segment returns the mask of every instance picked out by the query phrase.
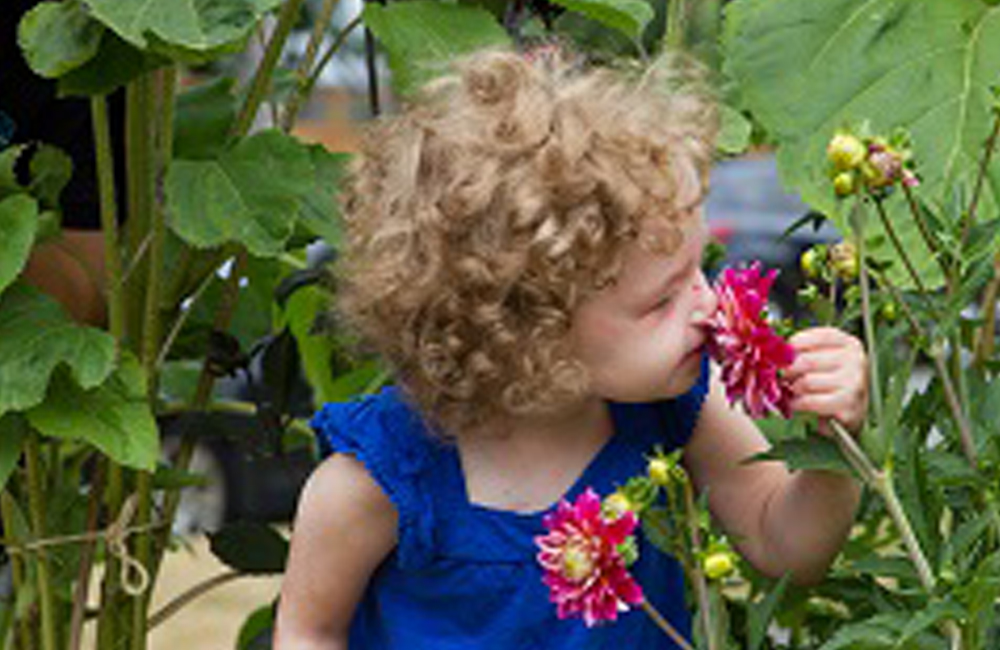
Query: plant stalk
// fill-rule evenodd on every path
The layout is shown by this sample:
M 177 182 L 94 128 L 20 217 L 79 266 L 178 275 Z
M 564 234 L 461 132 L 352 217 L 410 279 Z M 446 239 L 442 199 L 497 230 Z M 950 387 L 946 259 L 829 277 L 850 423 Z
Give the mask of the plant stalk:
M 691 579 L 694 587 L 699 609 L 699 618 L 701 622 L 708 650 L 721 650 L 712 612 L 712 607 L 706 579 L 700 563 L 697 559 L 702 549 L 700 526 L 697 507 L 692 486 L 690 480 L 684 480 L 683 484 L 685 507 L 685 512 L 691 545 L 692 562 L 690 567 Z
M 882 201 L 878 199 L 873 200 L 884 229 L 888 235 L 892 244 L 901 258 L 914 285 L 922 296 L 926 297 L 928 293 L 907 252 L 897 234 L 893 225 L 886 212 Z
M 94 96 L 90 100 L 94 138 L 100 209 L 101 225 L 104 242 L 104 248 L 109 331 L 116 341 L 122 341 L 125 329 L 122 276 L 122 265 L 119 246 L 117 214 L 118 210 L 115 186 L 113 153 L 108 116 L 106 96 Z
M 987 286 L 982 298 L 980 312 L 985 315 L 985 321 L 978 333 L 975 348 L 975 363 L 980 366 L 993 357 L 995 346 L 996 324 L 996 306 L 1000 290 L 1000 253 L 996 253 L 993 260 L 993 276 Z
M 1000 110 L 995 110 L 992 130 L 985 143 L 983 155 L 981 159 L 972 195 L 969 206 L 964 216 L 961 241 L 964 246 L 971 230 L 975 224 L 976 214 L 990 163 L 1000 137 Z
M 862 317 L 865 337 L 869 347 L 868 359 L 870 375 L 870 384 L 873 410 L 875 415 L 877 429 L 879 433 L 879 446 L 883 445 L 885 436 L 884 427 L 884 414 L 878 354 L 878 345 L 874 327 L 870 292 L 864 224 L 861 212 L 860 198 L 852 210 L 850 217 L 851 226 L 856 234 L 857 247 L 860 262 L 859 267 L 859 282 L 862 300 Z
M 23 541 L 17 535 L 16 517 L 15 513 L 16 509 L 15 501 L 7 489 L 0 492 L 0 515 L 6 534 L 13 543 L 22 545 Z M 36 647 L 29 619 L 25 617 L 14 621 L 15 631 L 14 648 L 31 649 Z M 20 593 L 27 580 L 25 566 L 25 560 L 17 554 L 11 554 L 9 558 L 11 569 L 12 585 L 14 594 Z M 6 640 L 0 639 L 0 644 Z
M 28 490 L 29 514 L 33 538 L 42 540 L 46 535 L 45 525 L 44 480 L 41 459 L 39 434 L 32 429 L 27 435 L 24 454 Z M 55 617 L 55 600 L 48 556 L 46 550 L 37 550 L 35 560 L 39 594 L 41 625 L 41 646 L 43 650 L 57 650 L 57 623 Z
M 686 0 L 669 0 L 667 8 L 667 18 L 664 42 L 664 49 L 667 51 L 678 51 L 684 48 L 685 42 L 685 20 L 687 9 L 687 4 Z
M 340 0 L 324 0 L 320 10 L 316 17 L 305 52 L 296 72 L 297 82 L 296 92 L 292 96 L 286 107 L 281 123 L 282 129 L 286 132 L 290 131 L 301 107 L 308 96 L 311 89 L 309 82 L 312 78 L 311 74 L 317 53 L 330 23 L 333 13 Z
M 183 608 L 201 596 L 219 587 L 246 576 L 246 574 L 234 570 L 221 573 L 196 584 L 169 602 L 156 612 L 150 616 L 147 629 L 151 630 L 163 623 Z
M 683 650 L 695 650 L 693 646 L 672 626 L 648 600 L 644 599 L 641 605 L 642 609 L 654 622 L 677 646 Z
M 74 592 L 68 644 L 69 650 L 80 650 L 82 642 L 82 634 L 96 545 L 96 538 L 83 543 L 79 570 L 77 576 L 77 582 Z M 106 468 L 109 461 L 106 457 L 98 456 L 97 461 L 97 467 L 91 485 L 88 506 L 86 530 L 92 532 L 98 530 L 102 494 L 104 490 Z
M 287 0 L 280 11 L 277 22 L 262 59 L 251 82 L 248 93 L 234 123 L 233 134 L 237 138 L 246 135 L 250 130 L 259 108 L 269 93 L 274 72 L 286 41 L 299 16 L 300 10 L 304 0 Z

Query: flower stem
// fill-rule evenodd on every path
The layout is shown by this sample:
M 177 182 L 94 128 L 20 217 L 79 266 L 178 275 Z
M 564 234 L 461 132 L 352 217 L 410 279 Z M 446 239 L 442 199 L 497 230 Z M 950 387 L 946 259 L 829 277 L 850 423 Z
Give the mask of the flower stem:
M 996 305 L 1000 289 L 1000 252 L 993 257 L 993 276 L 987 286 L 982 299 L 980 313 L 984 314 L 985 321 L 979 330 L 975 346 L 975 363 L 980 366 L 993 356 L 995 347 L 996 317 Z
M 234 123 L 233 134 L 239 138 L 249 132 L 259 108 L 270 90 L 273 74 L 288 36 L 299 17 L 299 12 L 304 0 L 287 0 L 280 11 L 277 24 L 270 38 L 262 60 L 251 82 L 247 96 Z
M 296 71 L 297 83 L 296 90 L 287 104 L 281 122 L 282 129 L 286 132 L 290 131 L 297 117 L 299 110 L 311 91 L 312 87 L 312 70 L 319 47 L 326 33 L 334 10 L 338 4 L 340 0 L 324 0 L 315 20 L 305 53 Z
M 29 514 L 33 538 L 42 540 L 45 536 L 44 495 L 39 434 L 32 430 L 28 433 L 24 454 L 28 488 Z M 41 621 L 41 642 L 43 650 L 57 650 L 56 634 L 55 601 L 48 555 L 43 549 L 36 554 L 36 577 L 38 584 Z
M 963 222 L 962 237 L 961 241 L 964 246 L 972 227 L 975 225 L 975 218 L 987 173 L 990 164 L 1000 136 L 1000 110 L 995 110 L 992 130 L 985 143 L 983 157 L 981 158 L 972 197 Z
M 693 489 L 690 480 L 684 480 L 683 485 L 686 517 L 691 547 L 691 553 L 690 572 L 698 603 L 699 615 L 707 645 L 709 650 L 719 650 L 719 644 L 712 614 L 711 602 L 706 579 L 698 558 L 702 548 L 698 509 L 695 502 Z
M 879 433 L 879 445 L 884 444 L 884 414 L 878 358 L 878 346 L 874 328 L 872 312 L 864 228 L 864 224 L 860 210 L 861 204 L 860 199 L 855 205 L 850 216 L 851 226 L 856 233 L 860 272 L 859 281 L 862 300 L 862 316 L 865 336 L 870 352 L 868 356 L 872 402 L 876 423 Z
M 874 202 L 883 227 L 904 264 L 913 283 L 922 296 L 927 296 L 927 291 L 911 261 L 886 212 L 882 201 L 876 198 Z
M 107 294 L 109 331 L 116 341 L 121 341 L 124 334 L 124 309 L 122 299 L 122 266 L 119 247 L 113 154 L 107 108 L 106 96 L 94 96 L 90 100 L 94 138 L 100 207 L 101 227 L 104 240 L 104 250 L 106 274 L 105 283 Z
M 644 599 L 641 605 L 642 608 L 662 631 L 673 640 L 675 644 L 684 650 L 695 650 L 693 646 L 661 615 L 649 601 Z

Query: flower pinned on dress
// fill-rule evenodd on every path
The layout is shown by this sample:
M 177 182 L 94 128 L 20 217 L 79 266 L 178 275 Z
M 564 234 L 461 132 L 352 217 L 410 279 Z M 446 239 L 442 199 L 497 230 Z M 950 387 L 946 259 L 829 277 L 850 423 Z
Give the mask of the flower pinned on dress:
M 723 383 L 730 403 L 742 402 L 751 417 L 760 418 L 772 412 L 790 418 L 791 385 L 782 372 L 794 361 L 795 353 L 791 345 L 773 330 L 766 316 L 768 295 L 777 273 L 774 269 L 764 273 L 758 261 L 745 268 L 727 268 L 720 275 L 713 287 L 718 299 L 718 309 L 709 320 L 710 334 L 708 348 L 713 359 L 721 365 Z
M 543 523 L 548 532 L 534 539 L 540 550 L 536 558 L 544 570 L 543 583 L 550 589 L 550 599 L 557 607 L 557 616 L 562 619 L 581 615 L 588 628 L 606 621 L 616 621 L 619 614 L 644 601 L 642 589 L 628 571 L 626 553 L 638 522 L 635 512 L 625 510 L 616 515 L 609 508 L 602 508 L 601 498 L 589 487 L 572 504 L 565 500 L 561 501 L 555 510 L 544 517 Z

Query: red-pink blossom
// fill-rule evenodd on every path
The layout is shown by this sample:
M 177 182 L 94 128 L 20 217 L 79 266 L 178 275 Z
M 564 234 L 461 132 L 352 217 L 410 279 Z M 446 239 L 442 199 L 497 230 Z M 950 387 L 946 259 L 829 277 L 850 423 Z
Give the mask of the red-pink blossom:
M 561 501 L 555 510 L 542 519 L 548 533 L 534 539 L 540 550 L 536 558 L 545 571 L 543 582 L 550 589 L 550 600 L 556 604 L 559 619 L 581 615 L 588 628 L 604 621 L 615 621 L 620 613 L 628 610 L 630 605 L 642 604 L 644 597 L 641 588 L 628 572 L 624 557 L 618 549 L 632 534 L 638 522 L 634 512 L 628 511 L 616 516 L 602 513 L 601 500 L 589 487 L 572 504 L 565 500 Z
M 751 417 L 760 418 L 771 412 L 790 417 L 791 386 L 782 371 L 793 362 L 795 354 L 791 345 L 775 332 L 766 319 L 766 311 L 768 294 L 776 276 L 775 270 L 762 274 L 760 262 L 755 262 L 747 268 L 726 268 L 716 281 L 713 288 L 718 298 L 718 309 L 709 320 L 710 334 L 708 349 L 713 359 L 721 365 L 723 383 L 730 403 L 742 402 Z

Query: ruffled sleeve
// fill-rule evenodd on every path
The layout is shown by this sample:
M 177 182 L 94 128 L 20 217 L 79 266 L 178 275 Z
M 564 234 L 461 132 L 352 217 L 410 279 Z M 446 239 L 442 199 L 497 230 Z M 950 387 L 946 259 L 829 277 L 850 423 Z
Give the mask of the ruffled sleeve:
M 395 388 L 388 388 L 380 393 L 349 402 L 325 404 L 311 420 L 322 456 L 338 453 L 350 454 L 360 461 L 392 502 L 398 513 L 398 538 L 397 557 L 402 569 L 416 569 L 427 565 L 434 555 L 434 501 L 427 478 L 434 470 L 436 441 L 429 436 L 421 419 L 401 398 Z
M 701 370 L 699 378 L 689 391 L 673 399 L 661 402 L 659 412 L 663 421 L 663 430 L 668 431 L 667 450 L 683 447 L 689 442 L 697 423 L 700 412 L 709 388 L 710 373 L 709 358 L 707 354 L 702 357 Z

